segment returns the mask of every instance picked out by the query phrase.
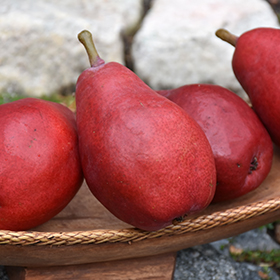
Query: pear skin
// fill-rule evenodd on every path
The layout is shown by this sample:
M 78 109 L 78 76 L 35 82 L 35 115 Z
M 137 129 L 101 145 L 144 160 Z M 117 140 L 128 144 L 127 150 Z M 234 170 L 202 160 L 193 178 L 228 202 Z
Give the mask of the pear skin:
M 78 148 L 78 139 L 76 123 L 74 113 L 64 105 L 35 98 L 25 98 L 20 100 L 0 105 L 0 200 L 0 230 L 28 230 L 46 222 L 60 212 L 72 199 L 79 189 L 83 181 L 83 177 Z
M 207 84 L 193 84 L 183 86 L 175 89 L 159 91 L 159 93 L 174 102 L 185 110 L 190 116 L 194 118 L 204 131 L 211 145 L 215 158 L 217 174 L 217 184 L 216 191 L 213 202 L 220 202 L 239 197 L 248 193 L 257 188 L 267 176 L 271 168 L 273 155 L 273 147 L 271 139 L 267 131 L 256 114 L 244 100 L 234 93 L 227 89 L 217 85 Z
M 279 128 L 280 122 L 280 81 L 279 77 L 280 73 L 280 54 L 279 50 L 280 42 L 280 29 L 272 28 L 255 28 L 244 33 L 238 37 L 223 29 L 219 29 L 216 33 L 217 36 L 223 40 L 228 42 L 235 47 L 235 49 L 232 60 L 232 68 L 237 79 L 249 97 L 253 107 L 267 129 L 276 145 L 280 146 L 280 132 Z
M 154 231 L 172 224 L 173 220 L 198 212 L 206 208 L 212 200 L 216 189 L 216 171 L 214 159 L 211 147 L 204 133 L 197 123 L 181 108 L 169 100 L 161 96 L 149 87 L 129 69 L 119 63 L 111 62 L 95 63 L 101 59 L 89 59 L 92 66 L 84 71 L 78 79 L 76 87 L 76 98 L 77 122 L 79 138 L 79 148 L 84 175 L 87 183 L 94 196 L 113 214 L 121 220 L 133 226 L 143 230 Z

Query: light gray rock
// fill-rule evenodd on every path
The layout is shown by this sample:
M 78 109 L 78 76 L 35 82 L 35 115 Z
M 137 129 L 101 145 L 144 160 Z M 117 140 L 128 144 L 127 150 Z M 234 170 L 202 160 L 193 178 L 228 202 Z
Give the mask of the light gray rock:
M 53 93 L 74 85 L 78 76 L 89 64 L 83 46 L 77 41 L 77 34 L 85 28 L 92 32 L 100 56 L 107 61 L 116 61 L 124 64 L 124 47 L 122 37 L 122 32 L 129 32 L 137 26 L 142 15 L 142 0 L 109 0 L 105 2 L 96 0 L 88 0 L 78 1 L 72 0 L 50 1 L 40 0 L 35 1 L 31 0 L 2 0 L 0 8 L 0 91 L 15 94 L 23 93 L 34 96 Z
M 167 0 L 154 0 L 152 7 L 144 19 L 141 27 L 134 38 L 132 49 L 132 54 L 134 61 L 134 72 L 154 89 L 162 89 L 178 87 L 185 84 L 194 83 L 214 83 L 228 88 L 243 95 L 244 93 L 234 76 L 231 67 L 231 60 L 234 49 L 233 47 L 215 36 L 216 29 L 225 28 L 238 35 L 250 29 L 262 26 L 279 27 L 278 20 L 270 5 L 265 0 L 230 0 L 226 1 L 222 0 L 199 0 L 193 1 L 175 0 L 171 1 Z

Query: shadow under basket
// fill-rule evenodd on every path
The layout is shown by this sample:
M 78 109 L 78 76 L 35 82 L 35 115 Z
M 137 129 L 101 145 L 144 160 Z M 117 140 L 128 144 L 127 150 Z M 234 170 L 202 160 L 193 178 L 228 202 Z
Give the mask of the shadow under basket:
M 6 266 L 11 279 L 105 279 L 108 273 L 108 279 L 128 279 L 128 276 L 121 277 L 125 266 L 130 273 L 145 275 L 145 270 L 141 271 L 141 266 L 147 266 L 150 272 L 152 263 L 157 268 L 153 273 L 162 273 L 149 277 L 148 273 L 145 279 L 171 279 L 177 251 L 197 245 L 204 244 L 225 238 L 231 237 L 274 221 L 280 218 L 280 149 L 274 146 L 274 157 L 271 171 L 263 183 L 255 190 L 237 199 L 211 205 L 206 209 L 195 216 L 188 217 L 176 224 L 154 232 L 143 231 L 132 227 L 116 218 L 95 199 L 85 183 L 74 198 L 62 212 L 46 223 L 29 231 L 14 231 L 0 230 L 0 264 Z M 169 275 L 164 269 L 165 262 L 171 263 Z M 56 278 L 47 277 L 45 273 L 56 274 Z M 116 268 L 117 278 L 109 272 Z M 95 277 L 96 273 L 102 273 L 102 277 Z M 70 266 L 73 272 L 68 278 Z M 133 272 L 133 263 L 138 270 Z M 91 276 L 83 276 L 80 272 L 86 273 Z M 144 278 L 130 277 L 129 279 L 142 279 Z M 30 273 L 28 278 L 27 274 L 28 268 Z M 62 274 L 61 278 L 58 277 L 58 273 Z M 66 266 L 68 274 L 64 271 Z M 103 270 L 99 267 L 102 263 Z M 45 274 L 44 278 L 39 276 Z

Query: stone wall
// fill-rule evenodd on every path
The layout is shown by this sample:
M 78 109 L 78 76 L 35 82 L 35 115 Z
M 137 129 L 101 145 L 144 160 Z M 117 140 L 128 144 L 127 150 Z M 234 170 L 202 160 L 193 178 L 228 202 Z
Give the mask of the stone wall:
M 92 32 L 100 56 L 106 61 L 116 61 L 131 67 L 139 77 L 155 89 L 171 88 L 190 83 L 215 83 L 226 87 L 242 95 L 242 90 L 233 75 L 230 62 L 234 48 L 216 37 L 214 32 L 220 27 L 226 28 L 238 35 L 249 29 L 260 26 L 279 27 L 278 19 L 268 2 L 263 0 L 198 0 L 194 1 L 176 0 L 108 0 L 104 1 L 92 0 L 63 0 L 59 1 L 31 0 L 2 0 L 0 10 L 0 93 L 21 94 L 32 96 L 49 95 L 53 93 L 70 93 L 75 91 L 75 83 L 80 73 L 89 66 L 83 46 L 77 41 L 77 34 L 85 28 Z M 150 4 L 150 8 L 143 18 L 145 10 Z

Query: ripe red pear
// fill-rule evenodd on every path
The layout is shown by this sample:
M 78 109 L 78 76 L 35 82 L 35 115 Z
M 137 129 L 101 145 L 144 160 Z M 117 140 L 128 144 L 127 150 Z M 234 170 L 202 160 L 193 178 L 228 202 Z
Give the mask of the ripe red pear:
M 83 177 L 78 151 L 78 138 L 74 115 L 67 107 L 53 102 L 32 98 L 27 98 L 0 105 L 0 217 L 0 230 L 27 230 L 37 226 L 47 221 L 57 214 L 67 205 L 77 192 L 82 183 Z
M 280 73 L 280 30 L 275 28 L 256 28 L 244 33 L 239 37 L 236 36 L 223 29 L 219 29 L 216 33 L 217 36 L 235 46 L 235 49 L 232 60 L 232 68 L 237 79 L 249 97 L 254 109 L 266 127 L 271 136 L 273 141 L 280 147 L 280 109 L 280 81 L 279 77 Z
M 190 116 L 194 118 L 204 131 L 211 145 L 215 158 L 217 174 L 217 184 L 216 191 L 213 202 L 218 202 L 236 198 L 241 196 L 255 189 L 261 184 L 268 174 L 271 168 L 273 153 L 273 148 L 271 139 L 268 133 L 256 114 L 243 99 L 227 89 L 217 85 L 203 84 L 193 84 L 170 90 L 160 91 L 158 92 L 183 108 Z
M 209 205 L 214 195 L 216 183 L 216 173 L 213 155 L 210 145 L 203 131 L 193 119 L 188 116 L 184 110 L 172 102 L 159 95 L 150 88 L 131 71 L 122 65 L 114 62 L 106 63 L 100 59 L 93 44 L 91 34 L 87 31 L 83 31 L 77 36 L 84 45 L 90 58 L 91 67 L 83 72 L 78 79 L 76 89 L 76 105 L 80 155 L 85 178 L 90 189 L 96 198 L 112 213 L 121 220 L 138 228 L 150 231 L 159 229 L 171 224 L 173 220 L 188 214 L 200 211 Z

